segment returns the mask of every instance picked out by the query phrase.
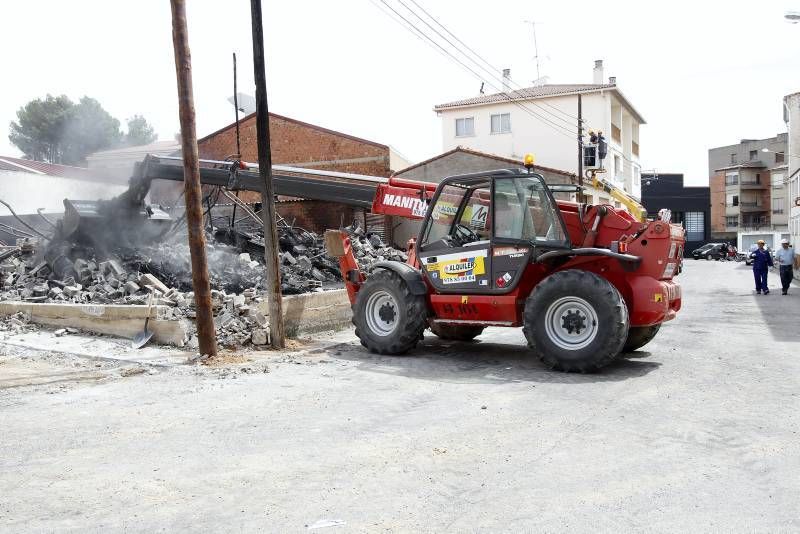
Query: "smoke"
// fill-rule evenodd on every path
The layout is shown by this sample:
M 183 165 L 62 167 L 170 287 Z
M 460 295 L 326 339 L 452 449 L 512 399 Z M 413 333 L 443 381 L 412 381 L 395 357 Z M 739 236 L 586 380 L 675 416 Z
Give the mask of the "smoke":
M 44 208 L 46 213 L 57 214 L 64 213 L 63 198 L 109 199 L 124 192 L 127 186 L 110 184 L 101 181 L 83 180 L 21 172 L 0 170 L 0 197 L 11 205 L 17 213 L 24 215 L 35 214 L 38 208 Z

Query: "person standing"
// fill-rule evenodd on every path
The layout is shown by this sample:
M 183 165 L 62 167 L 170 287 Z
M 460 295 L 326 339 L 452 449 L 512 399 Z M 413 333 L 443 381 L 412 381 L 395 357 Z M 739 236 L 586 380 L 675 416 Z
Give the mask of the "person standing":
M 723 261 L 727 260 L 728 253 L 729 249 L 729 246 L 727 242 L 723 242 L 720 248 L 720 254 L 718 260 Z
M 751 252 L 750 256 L 753 260 L 753 270 L 757 294 L 768 294 L 769 290 L 767 285 L 768 269 L 773 266 L 773 260 L 770 252 L 764 248 L 765 244 L 764 240 L 758 240 L 756 250 Z
M 782 287 L 782 295 L 787 295 L 793 276 L 794 251 L 787 239 L 781 239 L 781 248 L 776 251 L 775 257 L 778 262 L 780 276 Z

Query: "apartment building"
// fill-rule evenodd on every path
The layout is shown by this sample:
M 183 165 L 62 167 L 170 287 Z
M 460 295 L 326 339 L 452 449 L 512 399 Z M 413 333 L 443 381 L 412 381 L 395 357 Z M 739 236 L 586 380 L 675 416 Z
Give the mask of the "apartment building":
M 796 252 L 800 251 L 800 92 L 784 96 L 783 105 L 784 120 L 787 124 L 788 136 L 788 148 L 786 164 L 785 189 L 785 196 L 789 230 L 794 247 Z M 795 276 L 800 278 L 800 256 L 795 256 Z
M 739 240 L 740 234 L 755 234 L 788 231 L 787 203 L 785 188 L 787 134 L 783 133 L 767 139 L 744 139 L 737 144 L 709 149 L 709 182 L 711 190 L 711 230 L 713 239 Z
M 547 84 L 513 90 L 509 87 L 501 93 L 482 95 L 438 105 L 433 109 L 442 119 L 443 151 L 449 151 L 459 146 L 520 161 L 526 153 L 534 153 L 538 164 L 572 173 L 578 172 L 577 123 L 578 98 L 580 94 L 585 129 L 603 130 L 610 149 L 604 165 L 607 170 L 606 178 L 637 198 L 641 198 L 641 176 L 639 131 L 645 120 L 620 90 L 614 76 L 605 81 L 602 59 L 595 62 L 592 84 Z M 603 200 L 600 192 L 587 191 L 590 196 L 596 196 L 595 202 Z

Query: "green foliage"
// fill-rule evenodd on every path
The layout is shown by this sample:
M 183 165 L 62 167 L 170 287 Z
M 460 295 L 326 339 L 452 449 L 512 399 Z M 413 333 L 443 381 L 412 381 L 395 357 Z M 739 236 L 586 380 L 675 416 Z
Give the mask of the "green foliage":
M 154 129 L 143 116 L 135 115 L 127 121 L 128 131 L 125 137 L 125 144 L 129 146 L 137 146 L 149 144 L 157 140 L 158 136 L 155 134 Z
M 72 110 L 74 106 L 73 102 L 64 95 L 54 97 L 48 94 L 44 99 L 36 99 L 29 102 L 17 111 L 18 122 L 11 122 L 9 140 L 15 145 L 28 157 L 35 160 L 53 162 L 61 162 L 64 148 L 63 143 L 63 135 Z
M 151 143 L 157 139 L 153 128 L 144 117 L 137 115 L 128 120 L 128 133 L 124 135 L 120 128 L 120 122 L 109 114 L 96 99 L 85 96 L 76 104 L 64 95 L 56 97 L 48 94 L 44 99 L 39 98 L 31 101 L 17 111 L 17 121 L 12 121 L 10 125 L 9 140 L 23 152 L 26 157 L 34 160 L 71 165 L 82 165 L 87 155 L 97 151 L 114 148 L 122 145 L 133 146 Z

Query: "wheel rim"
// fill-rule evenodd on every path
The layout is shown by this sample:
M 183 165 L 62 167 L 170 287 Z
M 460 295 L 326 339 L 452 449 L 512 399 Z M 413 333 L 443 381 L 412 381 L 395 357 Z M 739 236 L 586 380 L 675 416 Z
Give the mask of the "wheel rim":
M 598 318 L 593 306 L 583 299 L 578 297 L 570 296 L 561 298 L 555 301 L 548 307 L 545 318 L 545 326 L 547 334 L 551 341 L 560 348 L 567 350 L 580 350 L 591 344 L 598 334 Z
M 398 323 L 399 308 L 393 295 L 386 291 L 377 291 L 368 298 L 366 305 L 365 313 L 367 324 L 371 331 L 378 336 L 384 337 L 393 333 L 397 327 Z

